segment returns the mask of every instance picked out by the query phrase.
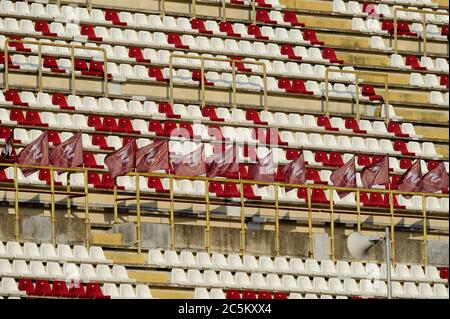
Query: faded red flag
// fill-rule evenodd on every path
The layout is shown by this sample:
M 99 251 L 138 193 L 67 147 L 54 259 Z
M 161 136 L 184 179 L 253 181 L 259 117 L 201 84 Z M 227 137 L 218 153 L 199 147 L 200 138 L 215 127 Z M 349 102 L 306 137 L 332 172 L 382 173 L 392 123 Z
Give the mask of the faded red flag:
M 355 157 L 354 157 L 344 164 L 344 165 L 333 171 L 330 178 L 334 185 L 338 187 L 347 187 L 352 188 L 356 187 L 357 183 L 356 178 L 356 168 Z M 338 189 L 337 193 L 341 199 L 353 192 L 349 191 L 345 191 L 339 190 Z
M 49 150 L 48 135 L 47 130 L 38 137 L 38 138 L 28 145 L 18 154 L 17 161 L 19 164 L 24 165 L 49 166 Z M 26 177 L 30 175 L 39 170 L 34 168 L 21 168 L 23 175 Z
M 108 168 L 112 179 L 122 175 L 123 175 L 131 171 L 135 168 L 135 161 L 137 145 L 135 139 L 118 150 L 112 153 L 105 157 L 104 162 Z
M 267 156 L 263 158 L 253 167 L 252 172 L 252 179 L 256 181 L 263 182 L 272 182 L 274 181 L 277 168 L 277 166 L 275 165 L 272 152 L 270 152 Z
M 167 141 L 164 140 L 160 141 L 156 141 L 146 146 L 141 148 L 136 151 L 136 171 L 143 173 L 151 172 L 159 170 L 166 170 L 170 168 L 169 163 L 169 146 Z
M 5 146 L 0 154 L 0 163 L 9 163 L 11 164 L 16 162 L 17 156 L 14 146 L 13 139 L 13 131 L 6 140 Z M 6 169 L 6 166 L 0 166 L 0 171 Z
M 188 154 L 183 156 L 177 160 L 173 161 L 173 165 L 174 169 L 176 175 L 183 176 L 198 176 L 206 174 L 208 170 L 208 166 L 204 158 L 204 147 L 203 143 L 201 147 Z
M 219 152 L 218 154 L 214 155 L 211 163 L 208 170 L 207 176 L 212 178 L 218 176 L 222 176 L 228 173 L 235 173 L 239 172 L 238 151 L 236 145 L 226 148 L 224 152 Z
M 402 176 L 399 181 L 397 187 L 399 191 L 408 192 L 420 192 L 422 189 L 422 174 L 420 160 L 417 160 Z M 411 198 L 411 195 L 401 195 L 407 199 Z
M 370 188 L 374 185 L 381 185 L 389 183 L 389 157 L 387 154 L 381 161 L 375 164 L 369 165 L 363 168 L 361 172 L 361 178 L 362 184 L 364 188 Z
M 424 192 L 432 193 L 440 191 L 448 188 L 449 184 L 449 174 L 446 172 L 444 163 L 442 162 L 436 167 L 430 171 L 423 177 L 423 181 L 422 190 Z
M 306 172 L 304 156 L 303 151 L 302 151 L 297 158 L 284 167 L 283 172 L 284 176 L 284 180 L 286 184 L 306 184 Z M 293 188 L 285 187 L 286 192 L 289 192 Z
M 50 163 L 55 166 L 60 167 L 67 168 L 71 168 L 78 167 L 83 165 L 83 158 L 82 135 L 80 131 L 71 137 L 67 140 L 57 146 L 51 151 L 50 156 Z M 62 170 L 58 170 L 59 175 L 65 172 Z

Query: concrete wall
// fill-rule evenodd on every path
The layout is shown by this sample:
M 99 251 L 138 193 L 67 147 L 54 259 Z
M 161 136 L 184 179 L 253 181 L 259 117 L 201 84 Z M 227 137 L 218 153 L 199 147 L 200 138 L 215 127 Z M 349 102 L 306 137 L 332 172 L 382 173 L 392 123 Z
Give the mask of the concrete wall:
M 204 250 L 205 244 L 205 230 L 204 226 L 184 225 L 175 225 L 175 246 L 177 250 L 187 249 L 192 250 Z M 211 251 L 216 252 L 228 253 L 232 252 L 239 253 L 240 249 L 240 228 L 211 227 Z M 275 237 L 273 231 L 254 229 L 246 229 L 246 252 L 255 255 L 275 255 Z M 157 248 L 170 249 L 170 232 L 169 225 L 164 224 L 142 223 L 142 247 L 146 249 Z M 283 255 L 307 258 L 308 254 L 308 234 L 296 232 L 280 232 L 280 254 Z M 396 238 L 396 261 L 406 263 L 422 263 L 422 240 Z M 438 241 L 428 241 L 428 264 L 448 265 L 448 242 Z M 324 233 L 318 234 L 313 234 L 313 248 L 314 258 L 320 260 L 329 259 L 330 250 L 330 242 L 328 234 Z M 354 261 L 347 249 L 347 236 L 342 233 L 335 236 L 335 259 Z M 113 226 L 113 232 L 123 233 L 124 244 L 132 246 L 135 242 L 135 223 L 124 223 Z M 365 260 L 380 263 L 384 263 L 384 243 L 380 242 L 371 248 Z M 339 228 L 335 233 L 340 233 Z
M 47 242 L 51 242 L 51 224 L 50 217 L 44 216 L 24 214 L 20 216 L 19 223 L 19 241 Z M 64 214 L 56 214 L 56 219 L 55 223 L 56 229 L 57 242 L 60 243 L 76 244 L 84 242 L 85 235 L 84 220 L 79 218 L 73 218 L 69 219 L 64 217 Z M 0 211 L 0 240 L 5 241 L 11 241 L 15 240 L 14 235 L 14 215 L 5 213 L 5 211 Z

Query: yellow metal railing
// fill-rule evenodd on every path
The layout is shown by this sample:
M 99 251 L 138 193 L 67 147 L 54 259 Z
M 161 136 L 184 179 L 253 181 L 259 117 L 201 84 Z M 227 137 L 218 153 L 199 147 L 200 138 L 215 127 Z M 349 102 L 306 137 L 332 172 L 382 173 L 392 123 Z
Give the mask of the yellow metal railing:
M 394 8 L 394 50 L 397 55 L 398 51 L 398 29 L 397 31 L 398 23 L 398 12 L 420 13 L 422 17 L 423 35 L 422 33 L 423 39 L 423 53 L 426 58 L 427 55 L 427 32 L 426 27 L 427 23 L 426 16 L 428 14 L 441 15 L 448 16 L 448 13 L 444 13 L 436 11 L 430 11 L 418 9 L 402 8 Z
M 174 66 L 173 59 L 177 58 L 188 59 L 193 59 L 201 61 L 200 73 L 201 79 L 201 105 L 203 108 L 206 104 L 205 72 L 205 61 L 227 62 L 232 64 L 232 102 L 233 108 L 237 108 L 237 95 L 236 74 L 237 72 L 236 63 L 242 63 L 261 66 L 263 75 L 263 104 L 264 110 L 268 111 L 268 103 L 267 99 L 268 94 L 267 73 L 267 68 L 266 64 L 262 62 L 252 61 L 245 61 L 232 59 L 208 57 L 191 55 L 171 54 L 169 58 L 169 69 L 170 77 L 169 81 L 170 83 L 169 96 L 170 102 L 173 106 L 174 100 L 174 79 L 173 72 Z
M 136 228 L 139 232 L 141 228 L 140 209 L 140 203 L 143 198 L 153 198 L 141 193 L 139 181 L 140 177 L 169 178 L 170 182 L 169 196 L 170 204 L 170 229 L 171 249 L 175 249 L 175 214 L 174 207 L 175 197 L 173 183 L 175 179 L 205 182 L 205 199 L 201 202 L 205 204 L 205 219 L 206 223 L 205 232 L 205 249 L 210 252 L 210 209 L 209 184 L 214 181 L 219 182 L 228 182 L 240 185 L 241 227 L 241 238 L 240 242 L 241 254 L 245 254 L 245 240 L 246 236 L 245 219 L 245 204 L 244 185 L 274 186 L 275 190 L 274 206 L 275 214 L 275 251 L 278 256 L 280 253 L 280 241 L 279 212 L 280 206 L 278 194 L 279 187 L 302 188 L 307 190 L 308 230 L 309 243 L 308 248 L 308 256 L 313 257 L 312 239 L 313 235 L 312 222 L 312 190 L 319 189 L 328 192 L 330 219 L 330 258 L 335 260 L 334 209 L 333 191 L 341 190 L 356 193 L 357 197 L 357 223 L 358 231 L 361 231 L 361 207 L 359 196 L 361 192 L 387 194 L 389 197 L 389 214 L 382 215 L 390 218 L 391 238 L 394 248 L 395 242 L 395 221 L 394 196 L 403 194 L 407 195 L 427 197 L 438 197 L 436 198 L 448 197 L 448 194 L 411 192 L 401 192 L 397 190 L 381 189 L 370 189 L 338 187 L 329 185 L 324 185 L 308 184 L 304 185 L 280 183 L 281 182 L 260 182 L 249 180 L 210 178 L 198 176 L 193 177 L 187 176 L 177 176 L 172 174 L 152 173 L 138 173 L 134 172 L 127 174 L 135 177 L 136 185 L 136 196 L 128 196 L 124 198 L 119 198 L 116 191 L 114 194 L 114 201 L 115 211 L 117 211 L 118 201 L 136 199 L 137 203 L 137 226 Z M 413 217 L 426 219 L 426 201 L 423 201 L 422 208 L 423 213 L 421 217 Z M 423 239 L 426 243 L 427 233 L 427 225 L 425 220 L 423 226 Z M 141 251 L 140 234 L 136 234 L 137 246 L 139 252 Z M 428 262 L 425 248 L 423 254 L 424 263 Z M 391 261 L 395 262 L 395 253 L 393 252 Z M 319 211 L 323 212 L 326 210 L 322 209 Z M 289 209 L 296 209 L 289 207 Z
M 330 114 L 329 89 L 329 73 L 334 73 L 355 74 L 355 89 L 356 111 L 356 118 L 359 122 L 360 118 L 360 103 L 359 90 L 360 76 L 363 75 L 376 76 L 383 77 L 384 79 L 385 92 L 384 93 L 384 102 L 386 106 L 386 116 L 385 120 L 387 124 L 390 120 L 389 113 L 387 110 L 389 106 L 389 73 L 378 73 L 359 71 L 343 70 L 339 69 L 327 68 L 325 71 L 325 85 L 326 107 L 326 114 L 329 118 Z
M 101 52 L 103 56 L 103 92 L 105 97 L 108 97 L 108 69 L 107 62 L 108 64 L 107 51 L 103 48 L 86 46 L 82 45 L 76 45 L 44 42 L 28 40 L 15 40 L 7 38 L 4 44 L 4 55 L 5 59 L 4 76 L 5 91 L 9 89 L 9 75 L 10 71 L 9 58 L 10 52 L 8 44 L 11 43 L 19 43 L 39 46 L 38 47 L 38 76 L 37 80 L 38 84 L 39 92 L 43 92 L 43 60 L 42 47 L 53 47 L 66 48 L 70 49 L 70 55 L 72 71 L 71 72 L 71 90 L 73 95 L 76 95 L 76 83 L 75 60 L 75 50 L 78 49 Z
M 38 166 L 30 165 L 10 164 L 0 163 L 0 167 L 3 169 L 11 166 L 13 170 L 14 188 L 0 186 L 0 190 L 5 191 L 14 191 L 14 236 L 16 241 L 18 241 L 20 237 L 20 228 L 19 197 L 19 193 L 30 193 L 49 194 L 51 199 L 50 204 L 51 241 L 53 245 L 57 244 L 56 234 L 55 195 L 63 195 L 67 196 L 67 210 L 69 218 L 71 214 L 71 198 L 84 197 L 85 199 L 85 244 L 88 249 L 90 245 L 90 228 L 89 205 L 88 172 L 88 168 L 64 168 L 52 166 Z M 50 191 L 40 188 L 31 188 L 19 187 L 18 169 L 22 168 L 32 168 L 40 170 L 49 170 L 50 174 Z M 83 177 L 84 183 L 83 188 L 83 192 L 73 192 L 70 187 L 70 173 L 83 173 Z M 54 171 L 61 171 L 67 172 L 67 184 L 66 191 L 56 190 L 55 188 Z
M 227 5 L 231 5 L 225 1 L 227 0 L 221 0 L 221 17 L 222 21 L 226 21 L 227 19 Z M 256 25 L 256 1 L 252 0 L 251 11 L 250 13 L 252 22 Z M 191 19 L 195 19 L 197 15 L 197 5 L 196 0 L 192 0 L 191 5 Z M 166 15 L 166 9 L 165 0 L 159 0 L 159 10 L 162 18 Z
M 89 12 L 92 10 L 92 0 L 86 0 L 86 5 Z M 61 2 L 63 1 L 59 0 L 56 0 L 56 3 L 58 7 L 61 7 Z M 68 4 L 70 3 L 66 3 L 64 4 Z
M 335 250 L 334 207 L 333 192 L 340 190 L 356 193 L 357 229 L 361 232 L 361 207 L 359 196 L 362 192 L 387 194 L 389 198 L 389 214 L 381 213 L 377 215 L 389 217 L 390 221 L 392 248 L 395 248 L 395 216 L 400 217 L 408 216 L 414 218 L 421 218 L 423 222 L 423 244 L 422 249 L 423 263 L 427 265 L 427 253 L 426 249 L 427 235 L 427 222 L 429 218 L 440 220 L 447 218 L 440 216 L 427 216 L 426 197 L 448 198 L 448 194 L 411 192 L 401 192 L 397 190 L 383 189 L 370 189 L 338 187 L 330 185 L 324 185 L 308 184 L 304 185 L 275 182 L 259 182 L 251 180 L 211 178 L 199 176 L 192 177 L 188 176 L 177 176 L 172 174 L 131 172 L 127 175 L 135 177 L 136 196 L 128 193 L 126 198 L 119 198 L 116 187 L 113 194 L 114 198 L 113 202 L 115 214 L 118 210 L 118 200 L 136 200 L 136 243 L 139 254 L 142 250 L 141 229 L 141 199 L 151 199 L 150 194 L 141 192 L 140 177 L 169 178 L 170 222 L 170 238 L 171 248 L 175 250 L 175 195 L 173 183 L 175 179 L 205 182 L 205 197 L 200 201 L 206 205 L 205 249 L 210 252 L 210 205 L 209 186 L 211 182 L 229 182 L 239 185 L 241 214 L 241 230 L 240 247 L 241 255 L 245 254 L 246 231 L 245 222 L 245 211 L 246 205 L 244 185 L 274 186 L 275 194 L 272 207 L 275 211 L 275 254 L 280 255 L 280 229 L 279 218 L 280 202 L 278 192 L 280 187 L 287 187 L 296 189 L 301 188 L 306 189 L 307 197 L 308 233 L 309 242 L 308 247 L 308 256 L 313 257 L 312 241 L 313 237 L 313 210 L 312 191 L 318 189 L 328 192 L 329 204 L 329 210 L 322 207 L 317 212 L 325 213 L 330 212 L 330 259 L 335 260 Z M 17 241 L 20 236 L 19 222 L 20 218 L 19 209 L 19 193 L 24 192 L 49 194 L 51 198 L 50 212 L 51 226 L 51 235 L 52 243 L 56 245 L 55 195 L 67 195 L 67 211 L 70 212 L 70 199 L 78 197 L 85 197 L 85 242 L 88 247 L 90 243 L 89 230 L 90 231 L 88 173 L 90 171 L 99 172 L 88 168 L 62 168 L 50 166 L 38 166 L 0 163 L 0 167 L 12 167 L 14 174 L 14 187 L 0 186 L 0 191 L 14 191 L 14 208 L 15 212 L 14 223 L 14 235 Z M 25 187 L 20 188 L 18 174 L 18 168 L 30 168 L 50 170 L 50 190 L 45 190 L 41 188 Z M 422 215 L 413 215 L 395 214 L 394 201 L 394 195 L 402 195 L 422 196 Z M 68 171 L 66 190 L 62 191 L 55 189 L 54 172 L 59 170 Z M 83 173 L 83 192 L 72 192 L 70 184 L 70 173 Z M 290 210 L 299 210 L 299 207 L 285 207 Z M 188 199 L 189 202 L 198 203 L 198 199 Z M 392 260 L 395 264 L 395 250 L 393 250 Z M 159 197 L 155 200 L 164 200 Z

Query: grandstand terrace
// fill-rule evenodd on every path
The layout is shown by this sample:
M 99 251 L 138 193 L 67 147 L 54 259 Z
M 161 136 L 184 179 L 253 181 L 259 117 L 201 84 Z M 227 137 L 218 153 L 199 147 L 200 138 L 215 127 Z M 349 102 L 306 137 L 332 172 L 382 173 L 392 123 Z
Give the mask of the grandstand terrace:
M 355 259 L 347 248 L 347 236 L 356 231 L 365 236 L 383 235 L 387 226 L 390 231 L 392 298 L 448 299 L 449 200 L 448 195 L 449 127 L 448 2 L 443 0 L 398 0 L 358 1 L 330 0 L 154 0 L 0 1 L 0 151 L 0 268 L 0 299 L 23 298 L 252 299 L 338 299 L 387 298 L 387 273 L 382 240 L 361 259 Z M 166 169 L 138 171 L 138 159 L 115 177 L 111 162 L 123 150 L 151 147 L 156 142 L 166 146 L 172 164 Z M 56 150 L 79 132 L 82 151 L 79 165 L 58 165 L 15 157 L 14 164 L 4 159 L 12 144 L 16 153 L 36 155 L 30 145 Z M 203 157 L 194 161 L 192 170 L 231 146 L 236 150 L 236 165 L 214 175 L 180 173 L 178 163 L 201 148 Z M 440 189 L 404 188 L 405 174 L 420 168 L 424 180 L 437 170 L 447 182 Z M 385 181 L 365 188 L 367 166 L 387 162 Z M 354 159 L 354 184 L 337 185 L 333 176 Z M 287 168 L 301 158 L 305 172 L 304 182 L 288 178 Z M 273 172 L 255 175 L 265 161 L 271 161 Z

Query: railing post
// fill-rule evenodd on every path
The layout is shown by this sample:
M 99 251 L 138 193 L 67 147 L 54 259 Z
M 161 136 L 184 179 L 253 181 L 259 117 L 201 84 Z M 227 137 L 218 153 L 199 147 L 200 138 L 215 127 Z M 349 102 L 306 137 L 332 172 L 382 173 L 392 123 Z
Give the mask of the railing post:
M 263 71 L 263 75 L 264 93 L 264 110 L 267 111 L 268 111 L 268 87 L 267 80 L 267 67 L 265 63 L 262 63 Z
M 386 107 L 385 113 L 386 119 L 386 123 L 389 123 L 390 121 L 389 101 L 389 74 L 386 74 L 385 77 L 385 109 Z
M 160 0 L 160 5 L 161 17 L 164 17 L 165 15 L 165 0 Z
M 173 57 L 172 53 L 169 57 L 169 80 L 170 84 L 169 89 L 169 95 L 170 103 L 173 107 L 174 101 L 174 92 L 173 73 Z
M 330 70 L 327 68 L 325 71 L 325 87 L 326 105 L 326 115 L 328 118 L 330 114 L 329 107 L 329 91 L 328 87 L 329 81 L 329 74 Z
M 280 254 L 280 234 L 279 215 L 279 196 L 278 192 L 279 190 L 279 186 L 277 185 L 273 186 L 275 187 L 275 248 L 276 256 L 279 256 Z
M 205 197 L 206 207 L 205 211 L 206 219 L 205 238 L 205 248 L 206 252 L 210 253 L 210 207 L 209 188 L 209 181 L 207 178 L 205 181 Z
M 423 262 L 423 266 L 426 267 L 428 263 L 427 246 L 427 219 L 426 200 L 426 196 L 422 194 L 422 203 L 423 223 L 423 237 L 422 248 Z
M 116 223 L 118 222 L 118 198 L 117 185 L 118 184 L 114 183 L 113 195 L 114 199 L 114 218 L 113 222 Z
M 9 89 L 9 48 L 8 48 L 10 40 L 9 38 L 6 38 L 4 45 L 4 51 L 5 49 L 4 57 L 5 61 L 4 72 L 4 87 L 5 91 L 8 91 Z
M 72 68 L 71 73 L 72 71 L 71 78 L 71 89 L 72 95 L 76 95 L 76 85 L 75 68 L 75 51 L 74 47 L 72 47 L 70 48 L 71 60 L 71 64 Z
M 237 101 L 236 76 L 236 64 L 235 60 L 232 60 L 232 96 L 232 100 L 233 108 L 237 108 Z
M 141 238 L 141 213 L 140 192 L 140 186 L 139 175 L 137 172 L 135 176 L 136 197 L 137 216 L 136 235 L 136 240 L 138 253 L 140 256 L 141 252 L 141 245 L 142 247 Z
M 67 186 L 66 190 L 67 194 L 66 202 L 67 208 L 67 214 L 70 220 L 72 218 L 71 201 L 71 197 L 70 195 L 71 191 L 71 187 L 70 178 L 71 172 L 67 172 L 67 175 L 66 180 Z
M 246 239 L 245 220 L 245 214 L 244 195 L 244 185 L 242 181 L 240 184 L 240 190 L 241 210 L 241 231 L 240 248 L 240 252 L 243 257 L 245 255 Z
M 227 13 L 226 0 L 222 0 L 222 21 L 226 22 L 225 21 L 227 20 Z
M 397 12 L 398 8 L 394 8 L 394 53 L 397 54 L 398 52 L 398 42 L 397 44 L 398 38 L 398 34 L 397 30 L 398 26 L 397 19 Z
M 192 0 L 192 6 L 191 4 L 192 10 L 192 14 L 191 19 L 195 19 L 196 17 L 196 0 Z
M 56 230 L 55 209 L 55 193 L 54 176 L 54 172 L 53 168 L 50 168 L 50 176 L 51 196 L 50 216 L 51 226 L 51 236 L 52 244 L 56 246 Z
M 84 183 L 85 211 L 85 243 L 87 248 L 89 249 L 90 245 L 90 226 L 89 205 L 89 195 L 88 174 L 88 170 L 84 169 L 83 173 L 84 177 Z
M 104 66 L 103 65 L 104 73 L 104 82 L 103 86 L 104 94 L 105 97 L 108 97 L 109 93 L 108 82 L 108 62 L 107 53 L 105 49 L 103 48 L 101 48 L 101 52 L 103 52 Z
M 360 192 L 358 189 L 356 193 L 357 212 L 357 230 L 359 234 L 361 231 L 361 217 L 360 215 L 361 211 L 360 196 Z
M 170 238 L 171 250 L 174 250 L 175 248 L 175 231 L 174 226 L 175 228 L 174 221 L 175 223 L 174 217 L 175 219 L 174 212 L 174 194 L 173 177 L 171 176 L 169 181 L 170 187 Z
M 335 237 L 334 230 L 334 208 L 333 193 L 333 189 L 329 189 L 330 212 L 330 258 L 334 263 L 335 259 L 335 240 L 334 235 Z
M 202 108 L 205 107 L 206 103 L 205 80 L 205 70 L 204 59 L 202 56 L 201 61 L 201 98 Z
M 360 118 L 360 106 L 359 89 L 359 80 L 357 72 L 355 75 L 355 87 L 356 105 L 356 117 L 359 124 Z
M 253 24 L 256 24 L 257 20 L 256 22 L 256 0 L 252 0 L 252 18 L 251 18 L 253 22 Z
M 308 187 L 306 190 L 307 190 L 307 195 L 308 215 L 308 257 L 312 259 L 314 255 L 313 250 L 313 238 L 312 219 L 312 203 L 311 199 L 312 195 L 311 193 L 312 189 Z
M 394 216 L 394 195 L 392 191 L 390 191 L 389 196 L 390 210 L 391 218 L 390 216 L 391 238 L 391 257 L 393 265 L 395 265 L 395 223 Z
M 19 241 L 20 233 L 20 227 L 19 223 L 20 219 L 19 212 L 19 196 L 18 175 L 18 169 L 17 164 L 14 164 L 13 169 L 14 178 L 15 198 L 14 205 L 15 209 L 14 224 L 14 235 L 15 241 Z
M 38 46 L 38 76 L 37 83 L 38 81 L 39 92 L 43 92 L 43 70 L 42 51 L 42 46 L 40 43 Z
M 427 56 L 427 38 L 426 21 L 426 14 L 422 12 L 422 16 L 423 34 L 423 47 L 424 45 L 423 52 L 424 50 L 423 54 L 426 58 Z

